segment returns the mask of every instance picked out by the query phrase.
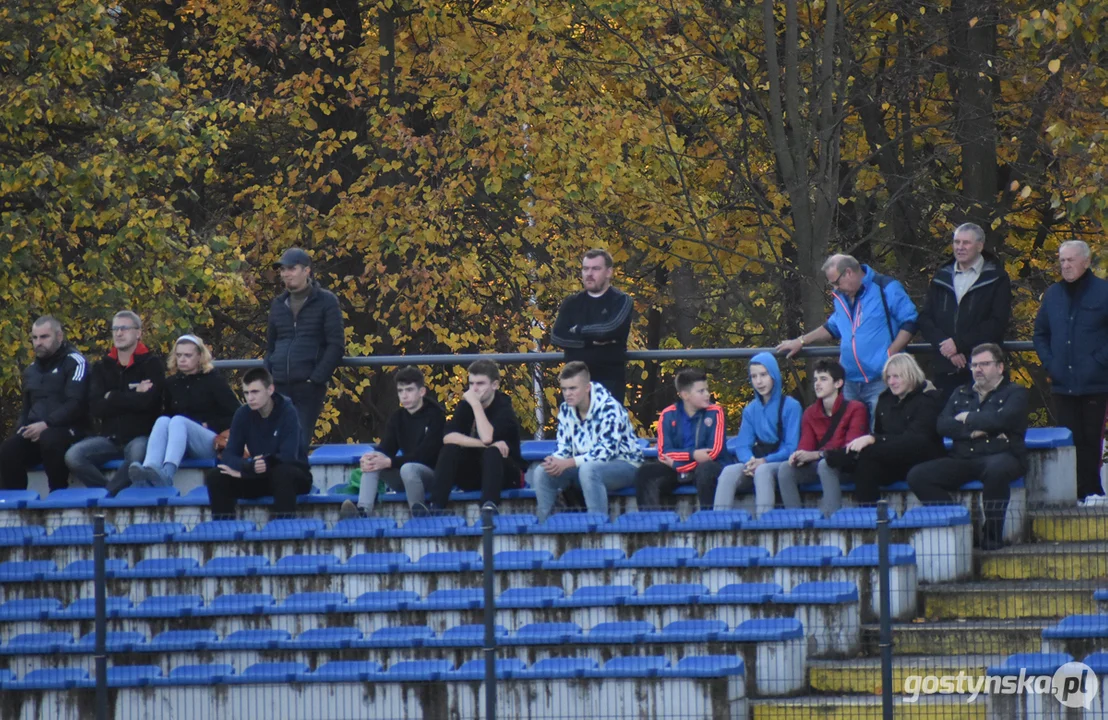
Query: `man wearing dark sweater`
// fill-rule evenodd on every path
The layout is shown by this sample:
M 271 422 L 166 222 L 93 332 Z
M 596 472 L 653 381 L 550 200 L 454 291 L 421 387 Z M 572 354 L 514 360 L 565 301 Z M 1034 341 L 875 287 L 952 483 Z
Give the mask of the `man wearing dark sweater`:
M 520 453 L 520 431 L 517 417 L 508 396 L 498 391 L 500 374 L 498 365 L 490 360 L 479 360 L 468 366 L 469 386 L 446 426 L 442 449 L 436 463 L 431 492 L 431 510 L 441 510 L 448 500 L 451 489 L 456 486 L 463 490 L 481 490 L 481 504 L 498 502 L 505 483 L 517 488 L 525 465 Z
M 626 384 L 626 353 L 634 301 L 626 294 L 612 287 L 613 258 L 607 251 L 599 249 L 588 250 L 583 259 L 581 272 L 584 290 L 565 299 L 560 306 L 551 337 L 553 344 L 564 349 L 566 362 L 583 361 L 588 367 L 592 381 L 601 383 L 620 404 L 624 403 Z
M 300 429 L 297 411 L 290 400 L 276 391 L 271 374 L 261 367 L 248 370 L 243 379 L 243 390 L 246 402 L 233 416 L 227 445 L 221 456 L 221 464 L 204 476 L 214 519 L 234 518 L 236 500 L 274 496 L 273 512 L 277 515 L 288 515 L 294 512 L 297 496 L 311 492 L 312 478 L 308 464 L 306 443 Z
M 425 486 L 434 479 L 434 469 L 441 449 L 445 422 L 445 410 L 428 396 L 423 373 L 417 367 L 407 366 L 398 370 L 394 378 L 400 407 L 390 417 L 380 442 L 374 451 L 365 454 L 360 458 L 361 480 L 357 505 L 350 500 L 344 501 L 340 511 L 341 517 L 350 518 L 371 513 L 377 496 L 378 484 L 382 479 L 391 490 L 404 491 L 414 515 L 426 515 Z

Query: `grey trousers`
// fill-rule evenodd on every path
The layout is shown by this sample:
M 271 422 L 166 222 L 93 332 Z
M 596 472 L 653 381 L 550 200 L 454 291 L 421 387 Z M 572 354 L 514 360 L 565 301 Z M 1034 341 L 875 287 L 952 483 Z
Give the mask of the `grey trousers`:
M 377 498 L 379 481 L 383 479 L 388 487 L 394 490 L 405 492 L 409 506 L 425 502 L 425 486 L 434 479 L 434 469 L 418 463 L 409 462 L 402 465 L 398 470 L 391 468 L 381 471 L 363 473 L 361 480 L 357 504 L 368 514 L 372 512 Z

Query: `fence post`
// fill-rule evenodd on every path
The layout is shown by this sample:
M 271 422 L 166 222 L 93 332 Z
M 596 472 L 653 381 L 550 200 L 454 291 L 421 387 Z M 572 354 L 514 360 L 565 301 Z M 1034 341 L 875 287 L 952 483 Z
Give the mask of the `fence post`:
M 496 698 L 497 692 L 496 661 L 495 612 L 495 592 L 493 559 L 494 551 L 494 506 L 487 504 L 481 508 L 483 548 L 484 612 L 485 631 L 484 636 L 485 682 L 485 720 L 496 720 Z
M 886 500 L 881 500 L 877 503 L 879 598 L 880 630 L 879 643 L 881 662 L 882 709 L 884 720 L 893 720 L 893 657 L 891 615 L 889 547 L 890 543 L 890 524 L 888 512 L 888 504 Z
M 108 695 L 106 642 L 107 625 L 106 608 L 106 546 L 105 519 L 103 514 L 97 514 L 94 519 L 94 541 L 93 545 L 94 561 L 95 632 L 95 715 L 98 720 L 107 720 Z

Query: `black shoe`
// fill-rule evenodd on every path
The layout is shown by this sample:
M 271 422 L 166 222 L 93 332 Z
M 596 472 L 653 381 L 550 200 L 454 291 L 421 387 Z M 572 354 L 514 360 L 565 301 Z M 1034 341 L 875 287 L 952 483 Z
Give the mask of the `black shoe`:
M 126 471 L 117 471 L 114 477 L 105 487 L 107 491 L 107 497 L 111 498 L 115 497 L 118 493 L 130 486 L 132 483 Z
M 417 502 L 411 505 L 411 514 L 413 518 L 423 518 L 431 516 L 431 511 L 425 503 Z
M 360 507 L 356 505 L 353 501 L 348 499 L 343 501 L 339 512 L 341 520 L 352 519 L 367 517 L 365 511 Z
M 1003 540 L 988 539 L 986 538 L 980 542 L 980 550 L 988 552 L 995 551 L 1003 549 L 1006 545 Z

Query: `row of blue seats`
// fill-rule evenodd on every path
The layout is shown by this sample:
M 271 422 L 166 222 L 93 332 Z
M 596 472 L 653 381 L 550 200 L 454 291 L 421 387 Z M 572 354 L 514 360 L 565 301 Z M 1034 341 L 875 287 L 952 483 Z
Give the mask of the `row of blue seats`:
M 157 666 L 116 666 L 108 669 L 108 687 L 118 688 L 270 683 L 409 682 L 467 682 L 484 680 L 485 660 L 469 661 L 456 668 L 446 659 L 394 662 L 386 671 L 381 664 L 369 661 L 331 661 L 312 671 L 306 664 L 293 662 L 255 663 L 238 675 L 231 664 L 186 665 L 173 668 L 166 678 Z M 658 656 L 619 657 L 608 660 L 602 669 L 595 660 L 584 658 L 547 658 L 528 666 L 519 659 L 496 660 L 495 670 L 498 678 L 524 680 L 652 678 L 713 678 L 745 675 L 744 660 L 734 655 L 685 656 L 673 667 L 666 658 Z M 63 690 L 94 687 L 95 683 L 84 668 L 37 669 L 18 680 L 10 670 L 0 670 L 0 690 Z
M 1022 670 L 1025 677 L 1044 675 L 1051 676 L 1062 666 L 1076 659 L 1068 653 L 1020 653 L 1006 657 L 1000 664 L 988 667 L 986 674 L 990 676 L 999 676 L 1004 677 L 1013 676 L 1018 677 Z M 1087 656 L 1081 661 L 1089 667 L 1098 676 L 1108 675 L 1108 652 L 1097 652 Z
M 548 550 L 501 551 L 493 555 L 493 569 L 504 571 L 550 571 L 655 568 L 842 567 L 875 567 L 878 563 L 878 545 L 868 544 L 855 547 L 846 556 L 837 545 L 788 546 L 772 556 L 767 548 L 758 546 L 710 548 L 701 557 L 693 547 L 643 547 L 627 557 L 623 550 L 614 548 L 568 550 L 558 559 Z M 196 558 L 156 558 L 141 560 L 130 568 L 124 560 L 105 560 L 107 579 L 167 579 L 183 577 L 237 577 L 336 574 L 369 574 L 415 572 L 454 573 L 479 571 L 483 569 L 482 555 L 474 551 L 428 552 L 414 563 L 406 553 L 364 553 L 352 556 L 344 564 L 333 554 L 296 554 L 283 556 L 271 565 L 268 558 L 255 555 L 211 558 L 203 567 Z M 11 561 L 0 563 L 0 582 L 88 581 L 94 578 L 93 560 L 78 560 L 59 570 L 52 560 L 36 561 Z M 892 544 L 888 553 L 891 565 L 915 564 L 915 552 L 910 544 Z
M 1108 638 L 1108 614 L 1098 614 L 1096 615 L 1075 615 L 1064 618 L 1055 625 L 1044 629 L 1042 635 L 1044 639 Z M 1108 600 L 1108 591 L 1100 590 L 1095 593 L 1095 600 Z
M 229 594 L 216 596 L 208 606 L 199 594 L 150 596 L 135 606 L 126 596 L 106 598 L 106 611 L 109 618 L 177 618 L 239 615 L 470 610 L 484 608 L 484 592 L 482 588 L 436 589 L 423 598 L 413 591 L 376 591 L 364 593 L 352 601 L 340 592 L 291 592 L 280 605 L 270 593 Z M 648 586 L 640 596 L 631 585 L 582 586 L 567 598 L 562 588 L 545 586 L 507 589 L 495 601 L 497 609 L 526 609 L 663 605 L 780 604 L 825 604 L 857 602 L 859 597 L 856 585 L 843 581 L 811 581 L 798 584 L 788 593 L 777 583 L 737 583 L 726 585 L 713 595 L 705 585 L 696 583 L 662 583 Z M 0 605 L 0 622 L 23 622 L 53 620 L 89 620 L 95 617 L 95 598 L 81 598 L 64 607 L 58 598 L 11 599 Z
M 450 627 L 439 637 L 429 626 L 397 626 L 378 629 L 367 638 L 357 627 L 334 627 L 305 630 L 294 640 L 286 629 L 237 630 L 221 640 L 213 630 L 167 631 L 149 641 L 141 632 L 107 632 L 105 640 L 107 653 L 230 651 L 257 650 L 330 651 L 357 649 L 473 648 L 483 646 L 485 627 L 475 624 Z M 777 642 L 804 637 L 802 623 L 794 618 L 748 619 L 732 629 L 722 620 L 684 620 L 672 622 L 660 630 L 648 621 L 600 622 L 585 633 L 577 623 L 567 622 L 530 623 L 511 634 L 502 626 L 496 626 L 496 644 L 506 646 L 582 644 L 587 645 L 640 643 Z M 68 632 L 45 632 L 16 635 L 0 648 L 0 655 L 90 654 L 95 651 L 95 633 L 89 633 L 76 642 Z
M 536 534 L 702 532 L 804 530 L 874 530 L 877 526 L 876 510 L 872 508 L 842 508 L 827 519 L 815 508 L 770 510 L 754 519 L 744 510 L 699 510 L 683 520 L 673 511 L 648 511 L 624 513 L 611 522 L 606 515 L 594 513 L 558 513 L 539 524 L 533 514 L 507 514 L 494 516 L 495 533 L 503 535 Z M 109 523 L 105 525 L 106 544 L 137 545 L 176 542 L 242 542 L 304 541 L 314 539 L 405 538 L 436 538 L 456 536 L 478 536 L 483 532 L 479 522 L 469 526 L 461 516 L 447 515 L 432 517 L 414 517 L 398 527 L 394 519 L 386 517 L 351 518 L 337 521 L 330 528 L 319 518 L 273 519 L 260 528 L 255 522 L 243 520 L 215 520 L 199 522 L 190 529 L 180 522 L 133 523 L 120 532 Z M 42 525 L 23 525 L 0 527 L 0 547 L 92 545 L 95 526 L 83 523 L 59 526 L 49 533 Z M 911 508 L 898 518 L 893 512 L 890 527 L 908 529 L 962 525 L 971 522 L 967 508 L 956 505 Z

